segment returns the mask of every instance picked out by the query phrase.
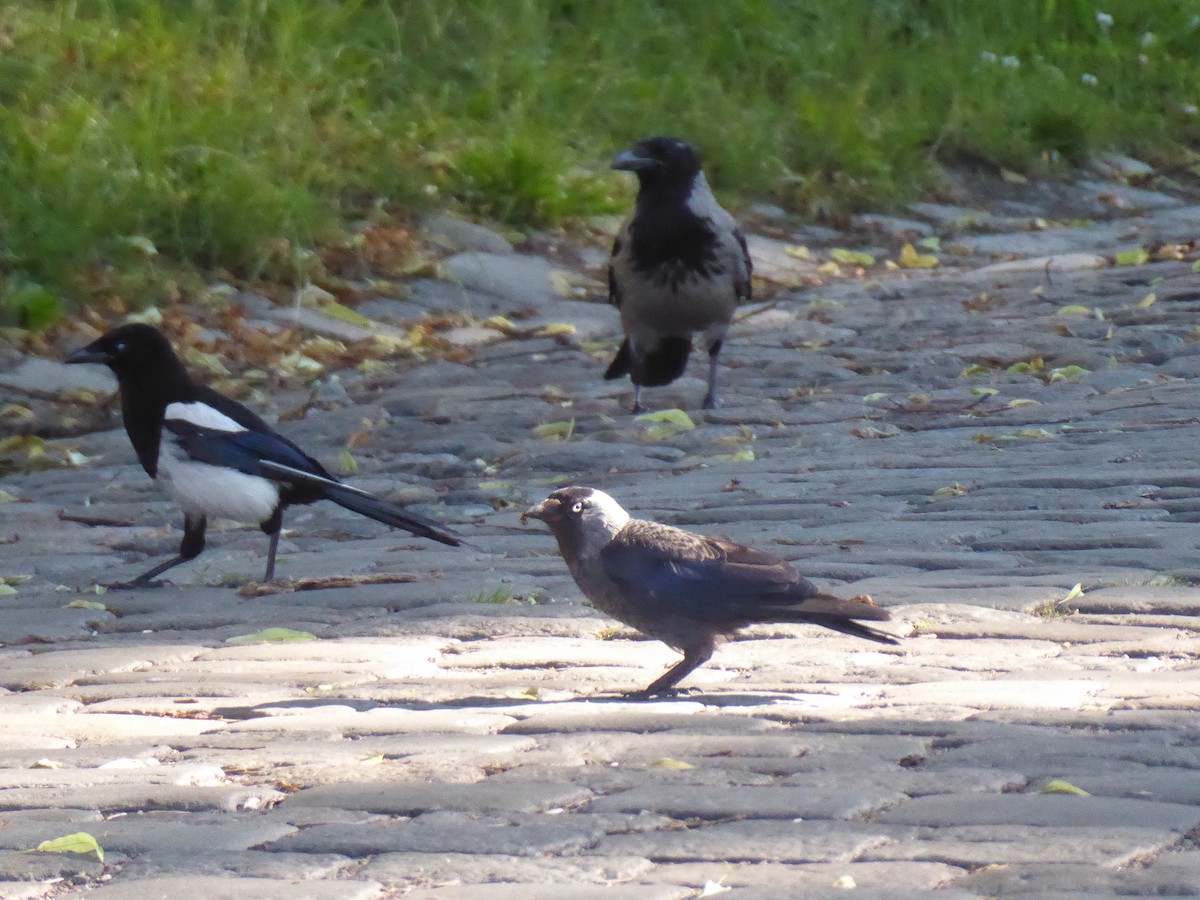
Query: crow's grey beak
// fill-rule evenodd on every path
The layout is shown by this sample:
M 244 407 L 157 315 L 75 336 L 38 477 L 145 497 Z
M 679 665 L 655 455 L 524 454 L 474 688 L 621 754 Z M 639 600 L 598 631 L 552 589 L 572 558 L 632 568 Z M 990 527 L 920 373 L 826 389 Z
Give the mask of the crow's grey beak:
M 562 510 L 560 502 L 555 499 L 548 499 L 540 503 L 532 506 L 522 513 L 520 519 L 523 524 L 530 519 L 537 519 L 549 524 L 561 518 Z
M 657 166 L 658 162 L 651 158 L 639 156 L 631 150 L 626 150 L 614 157 L 610 165 L 612 169 L 639 172 L 648 170 Z
M 69 364 L 78 364 L 85 363 L 107 365 L 111 360 L 108 354 L 102 351 L 93 350 L 91 344 L 73 352 L 64 359 L 64 363 Z

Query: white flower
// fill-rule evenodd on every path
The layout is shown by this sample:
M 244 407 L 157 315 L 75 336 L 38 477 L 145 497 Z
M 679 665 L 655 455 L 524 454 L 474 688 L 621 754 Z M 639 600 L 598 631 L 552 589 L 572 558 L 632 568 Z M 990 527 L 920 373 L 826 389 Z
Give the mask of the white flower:
M 1015 56 L 1007 55 L 1000 59 L 1001 64 L 1005 67 L 1014 69 L 1019 68 L 1021 64 L 1019 59 Z
M 1114 20 L 1112 16 L 1106 13 L 1098 11 L 1095 16 L 1097 24 L 1102 30 L 1108 30 L 1114 24 Z
M 1181 105 L 1181 110 L 1184 114 L 1191 115 L 1196 115 L 1200 109 L 1195 104 L 1189 103 L 1185 103 Z
M 1094 86 L 1098 84 L 1098 79 L 1094 74 L 1086 73 L 1081 76 L 1081 83 L 1087 86 Z
M 1140 41 L 1142 47 L 1147 47 L 1154 45 L 1157 41 L 1157 35 L 1153 32 L 1148 31 L 1142 34 Z
M 980 55 L 981 61 L 988 63 L 993 63 L 997 62 L 998 58 L 996 54 L 990 51 L 983 51 Z

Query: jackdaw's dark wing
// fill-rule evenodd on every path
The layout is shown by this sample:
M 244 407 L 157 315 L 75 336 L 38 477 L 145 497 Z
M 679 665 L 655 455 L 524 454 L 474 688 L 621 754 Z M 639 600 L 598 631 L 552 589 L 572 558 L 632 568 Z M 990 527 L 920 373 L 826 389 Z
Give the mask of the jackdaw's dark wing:
M 887 611 L 862 600 L 847 600 L 823 593 L 785 561 L 769 553 L 719 537 L 704 537 L 657 523 L 634 520 L 599 553 L 605 574 L 653 615 L 684 615 L 726 631 L 757 622 L 808 622 L 885 643 L 895 642 L 889 637 L 857 624 L 853 619 L 882 621 L 891 618 Z
M 634 520 L 599 553 L 605 574 L 646 606 L 724 626 L 758 620 L 765 609 L 789 607 L 806 596 L 815 596 L 819 592 L 788 564 L 773 555 L 723 539 L 705 538 L 669 526 Z

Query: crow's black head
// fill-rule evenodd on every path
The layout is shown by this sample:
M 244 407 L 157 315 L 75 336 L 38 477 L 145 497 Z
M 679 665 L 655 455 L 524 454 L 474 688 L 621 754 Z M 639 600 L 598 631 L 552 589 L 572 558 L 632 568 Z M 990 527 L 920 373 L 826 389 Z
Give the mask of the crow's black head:
M 682 140 L 670 137 L 658 136 L 641 141 L 615 157 L 611 164 L 611 168 L 635 172 L 643 186 L 661 183 L 689 184 L 701 170 L 699 158 L 691 146 Z
M 128 324 L 114 329 L 86 346 L 71 353 L 64 361 L 69 364 L 86 363 L 102 364 L 109 367 L 120 380 L 132 377 L 152 379 L 173 377 L 182 371 L 182 365 L 166 337 L 154 327 L 143 324 Z

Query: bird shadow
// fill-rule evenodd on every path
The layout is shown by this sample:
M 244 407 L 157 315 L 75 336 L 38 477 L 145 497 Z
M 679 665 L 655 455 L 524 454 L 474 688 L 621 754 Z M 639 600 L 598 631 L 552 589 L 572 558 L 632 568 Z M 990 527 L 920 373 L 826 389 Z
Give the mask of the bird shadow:
M 493 709 L 535 706 L 566 709 L 574 705 L 589 704 L 649 708 L 663 705 L 698 705 L 718 708 L 774 705 L 783 702 L 794 703 L 803 698 L 803 694 L 784 692 L 699 693 L 682 691 L 668 696 L 644 697 L 617 692 L 548 699 L 526 697 L 466 696 L 427 701 L 413 700 L 394 702 L 342 697 L 306 698 L 290 698 L 248 706 L 216 707 L 211 712 L 216 716 L 231 720 L 271 717 L 273 709 L 319 709 L 325 707 L 344 707 L 359 712 L 387 709 L 417 712 L 460 709 Z

